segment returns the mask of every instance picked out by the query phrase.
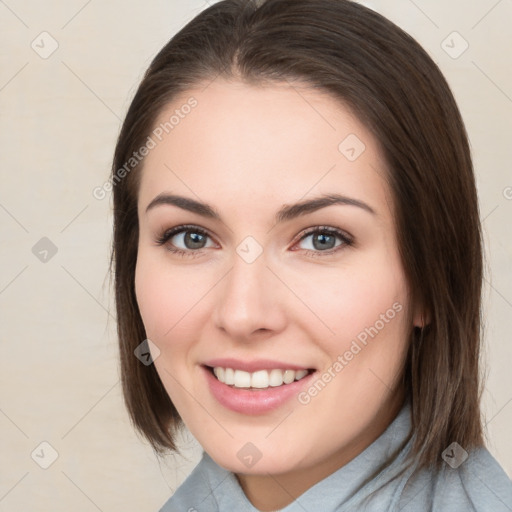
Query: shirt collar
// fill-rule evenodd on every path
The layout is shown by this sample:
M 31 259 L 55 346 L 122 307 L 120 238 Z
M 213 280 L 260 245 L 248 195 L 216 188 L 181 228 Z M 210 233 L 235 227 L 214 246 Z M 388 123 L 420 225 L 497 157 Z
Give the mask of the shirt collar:
M 343 504 L 355 503 L 362 495 L 366 495 L 384 484 L 403 469 L 412 442 L 411 429 L 411 415 L 410 398 L 407 397 L 399 413 L 380 436 L 362 452 L 345 465 L 306 491 L 294 502 L 282 509 L 282 512 L 293 512 L 297 510 L 316 510 L 319 503 L 323 504 L 321 509 L 326 512 L 337 510 Z M 217 465 L 205 452 L 202 463 L 207 477 L 210 482 L 213 495 L 219 506 L 219 510 L 231 510 L 235 504 L 239 512 L 258 512 L 246 497 L 235 475 Z

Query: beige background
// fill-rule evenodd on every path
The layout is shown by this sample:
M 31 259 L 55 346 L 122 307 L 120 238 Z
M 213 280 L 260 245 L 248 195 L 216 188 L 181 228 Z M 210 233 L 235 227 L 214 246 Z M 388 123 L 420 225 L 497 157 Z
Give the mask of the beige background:
M 187 457 L 170 456 L 159 464 L 150 448 L 135 435 L 121 401 L 112 296 L 109 289 L 108 265 L 111 230 L 111 199 L 96 200 L 91 192 L 106 181 L 116 136 L 139 79 L 157 50 L 182 26 L 208 4 L 202 0 L 186 1 L 56 0 L 0 0 L 0 228 L 0 337 L 2 353 L 0 360 L 0 511 L 121 511 L 126 512 L 157 511 L 198 460 L 199 450 L 190 436 L 184 439 Z M 487 250 L 485 363 L 489 374 L 483 399 L 489 450 L 512 476 L 512 347 L 510 340 L 512 309 L 512 242 L 510 237 L 512 212 L 512 112 L 511 33 L 512 3 L 508 0 L 434 0 L 375 0 L 366 4 L 390 18 L 420 41 L 447 76 L 465 118 L 472 143 Z M 51 462 L 52 449 L 59 455 L 47 470 L 39 466 Z

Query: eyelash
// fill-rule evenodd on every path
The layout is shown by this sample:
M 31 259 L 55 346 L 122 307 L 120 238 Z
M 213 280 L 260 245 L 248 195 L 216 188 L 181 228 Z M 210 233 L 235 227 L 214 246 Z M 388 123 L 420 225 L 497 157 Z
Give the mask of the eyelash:
M 327 226 L 318 226 L 305 231 L 294 246 L 299 243 L 312 234 L 325 234 L 334 235 L 341 239 L 341 244 L 331 249 L 325 251 L 302 249 L 311 256 L 315 257 L 334 254 L 345 247 L 353 246 L 354 242 L 350 236 L 338 229 Z M 193 232 L 211 238 L 208 232 L 198 226 L 192 225 L 181 225 L 166 231 L 160 236 L 155 241 L 158 246 L 163 246 L 173 237 L 184 232 Z M 200 256 L 204 248 L 195 250 L 191 249 L 185 250 L 178 248 L 167 247 L 167 250 L 181 257 L 193 257 Z

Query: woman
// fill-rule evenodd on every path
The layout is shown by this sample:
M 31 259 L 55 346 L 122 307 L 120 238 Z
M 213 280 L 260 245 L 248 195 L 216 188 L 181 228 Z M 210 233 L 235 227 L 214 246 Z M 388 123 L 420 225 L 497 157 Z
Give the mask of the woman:
M 153 60 L 133 100 L 120 133 L 113 166 L 115 283 L 123 383 L 126 404 L 134 424 L 158 452 L 175 449 L 175 433 L 185 424 L 204 448 L 204 458 L 161 511 L 321 510 L 512 511 L 512 483 L 484 446 L 480 413 L 479 355 L 482 260 L 477 196 L 466 132 L 454 99 L 438 68 L 414 40 L 379 14 L 347 0 L 225 0 L 203 11 L 173 38 Z

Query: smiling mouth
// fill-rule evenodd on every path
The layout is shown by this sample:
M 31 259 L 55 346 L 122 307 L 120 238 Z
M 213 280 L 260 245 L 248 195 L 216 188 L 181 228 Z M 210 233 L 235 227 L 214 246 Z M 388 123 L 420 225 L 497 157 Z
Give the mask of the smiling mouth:
M 302 379 L 315 371 L 311 369 L 307 370 L 279 369 L 261 370 L 250 372 L 217 366 L 206 368 L 222 383 L 235 388 L 258 390 L 285 386 Z

